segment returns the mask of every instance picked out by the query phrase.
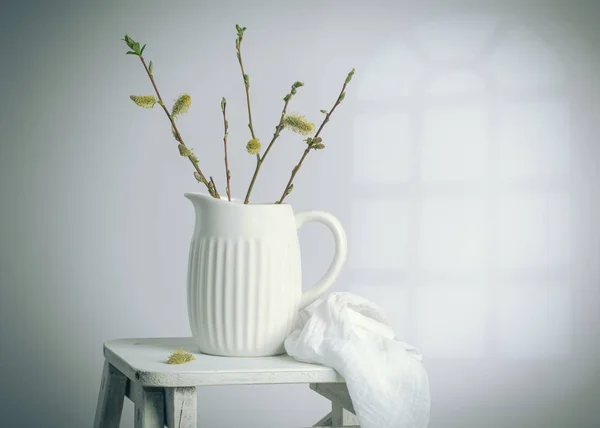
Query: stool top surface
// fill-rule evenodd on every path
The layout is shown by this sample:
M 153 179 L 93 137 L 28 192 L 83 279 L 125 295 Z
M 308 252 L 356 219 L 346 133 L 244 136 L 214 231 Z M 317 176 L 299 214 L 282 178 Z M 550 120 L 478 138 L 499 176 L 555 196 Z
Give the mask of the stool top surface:
M 142 338 L 140 339 L 120 339 L 105 341 L 104 346 L 104 354 L 107 361 L 117 368 L 130 379 L 136 380 L 144 386 L 169 387 L 182 387 L 220 385 L 276 384 L 295 383 L 337 383 L 345 381 L 334 369 L 320 365 L 300 362 L 286 354 L 268 357 L 250 357 L 246 358 L 213 356 L 199 353 L 192 338 Z M 176 365 L 167 364 L 167 360 L 171 353 L 178 349 L 186 349 L 192 353 L 196 359 L 187 363 Z

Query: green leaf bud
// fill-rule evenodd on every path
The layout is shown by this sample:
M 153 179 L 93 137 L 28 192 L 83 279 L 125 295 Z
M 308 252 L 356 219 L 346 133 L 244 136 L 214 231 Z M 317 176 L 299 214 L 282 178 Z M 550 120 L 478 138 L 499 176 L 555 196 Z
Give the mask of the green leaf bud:
M 121 40 L 124 40 L 129 48 L 132 50 L 134 50 L 135 41 L 126 34 L 124 38 Z
M 351 81 L 355 71 L 354 67 L 349 73 L 345 81 L 346 86 Z
M 184 144 L 180 143 L 178 146 L 179 152 L 181 156 L 186 157 L 188 157 L 193 154 L 192 153 Z

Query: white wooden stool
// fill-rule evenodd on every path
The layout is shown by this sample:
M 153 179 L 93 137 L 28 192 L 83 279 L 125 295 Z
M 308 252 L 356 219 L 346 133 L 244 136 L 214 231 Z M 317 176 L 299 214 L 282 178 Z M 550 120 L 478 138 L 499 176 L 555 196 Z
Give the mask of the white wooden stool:
M 310 388 L 330 400 L 333 410 L 314 426 L 345 426 L 358 425 L 344 379 L 333 369 L 319 365 L 298 362 L 288 355 L 257 358 L 239 358 L 211 356 L 195 352 L 196 347 L 191 338 L 157 338 L 153 339 L 121 339 L 104 342 L 105 361 L 95 417 L 94 428 L 119 428 L 124 399 L 128 397 L 135 405 L 135 428 L 196 428 L 197 418 L 196 388 L 220 385 L 280 384 L 299 383 L 310 383 Z M 193 353 L 196 360 L 180 365 L 170 365 L 166 363 L 168 356 L 177 349 L 186 349 Z

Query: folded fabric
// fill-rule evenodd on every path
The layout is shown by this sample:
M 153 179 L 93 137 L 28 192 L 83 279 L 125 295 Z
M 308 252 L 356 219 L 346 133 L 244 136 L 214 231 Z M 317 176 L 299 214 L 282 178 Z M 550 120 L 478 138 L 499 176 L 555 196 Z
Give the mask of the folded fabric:
M 430 411 L 430 396 L 428 375 L 422 363 L 422 357 L 418 350 L 408 344 L 395 340 L 393 331 L 383 312 L 378 306 L 364 298 L 350 293 L 338 292 L 317 301 L 302 310 L 295 328 L 285 341 L 285 348 L 288 354 L 300 361 L 322 364 L 333 368 L 344 377 L 361 428 L 424 428 L 428 426 Z

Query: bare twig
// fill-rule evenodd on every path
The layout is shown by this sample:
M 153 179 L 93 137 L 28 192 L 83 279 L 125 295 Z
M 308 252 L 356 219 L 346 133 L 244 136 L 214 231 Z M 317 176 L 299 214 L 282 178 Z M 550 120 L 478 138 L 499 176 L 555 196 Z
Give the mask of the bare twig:
M 216 189 L 216 185 L 214 181 L 212 176 L 210 176 L 209 179 L 209 186 L 208 188 L 211 193 L 211 196 L 214 192 L 214 197 L 220 199 L 220 196 Z
M 224 189 L 227 193 L 227 199 L 231 200 L 231 173 L 229 170 L 229 161 L 227 158 L 227 138 L 229 134 L 229 122 L 227 122 L 227 117 L 226 113 L 227 105 L 227 101 L 224 96 L 221 100 L 221 112 L 223 112 L 223 126 L 225 130 L 223 134 L 223 148 L 225 151 L 225 177 L 227 181 L 227 187 Z
M 223 139 L 224 147 L 224 158 L 226 174 L 226 183 L 227 181 L 226 190 L 227 195 L 230 202 L 231 198 L 230 179 L 231 177 L 228 162 L 227 142 L 228 134 L 228 122 L 226 118 L 226 100 L 223 96 L 221 103 L 221 108 L 223 116 L 224 128 L 224 135 Z

